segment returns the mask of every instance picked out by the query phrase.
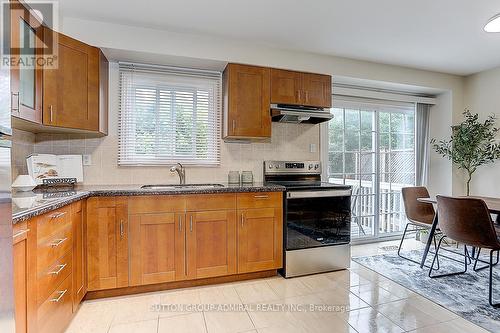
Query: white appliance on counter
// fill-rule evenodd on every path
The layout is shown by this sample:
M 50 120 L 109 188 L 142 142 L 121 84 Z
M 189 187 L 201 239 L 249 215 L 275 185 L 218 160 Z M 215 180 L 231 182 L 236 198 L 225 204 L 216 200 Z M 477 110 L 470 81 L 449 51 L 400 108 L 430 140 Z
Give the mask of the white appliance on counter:
M 83 172 L 82 155 L 63 155 L 41 154 L 32 154 L 27 159 L 28 174 L 36 181 L 38 185 L 44 184 L 44 180 L 58 180 L 75 178 L 78 183 L 83 182 Z

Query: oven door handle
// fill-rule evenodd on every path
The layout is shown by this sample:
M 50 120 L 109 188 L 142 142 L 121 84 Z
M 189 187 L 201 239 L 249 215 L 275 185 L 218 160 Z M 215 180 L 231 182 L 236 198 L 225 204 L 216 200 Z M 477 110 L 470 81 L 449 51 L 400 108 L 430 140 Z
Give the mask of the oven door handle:
M 287 192 L 287 199 L 313 198 L 332 197 L 340 197 L 351 196 L 352 192 L 352 190 L 348 189 L 350 190 L 331 190 L 309 191 L 291 191 Z

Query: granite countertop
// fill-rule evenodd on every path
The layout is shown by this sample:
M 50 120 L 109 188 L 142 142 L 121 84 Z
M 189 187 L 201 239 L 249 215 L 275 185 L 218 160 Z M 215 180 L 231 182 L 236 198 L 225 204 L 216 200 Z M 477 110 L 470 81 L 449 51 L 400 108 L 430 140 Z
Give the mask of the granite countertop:
M 140 185 L 103 185 L 79 186 L 72 189 L 46 190 L 38 190 L 27 192 L 13 192 L 12 197 L 12 212 L 14 224 L 48 212 L 82 199 L 93 196 L 128 196 L 151 195 L 200 194 L 233 193 L 256 192 L 280 192 L 285 191 L 285 187 L 277 185 L 259 183 L 236 185 L 221 183 L 223 187 L 205 188 L 179 189 L 166 188 L 164 189 L 142 189 Z

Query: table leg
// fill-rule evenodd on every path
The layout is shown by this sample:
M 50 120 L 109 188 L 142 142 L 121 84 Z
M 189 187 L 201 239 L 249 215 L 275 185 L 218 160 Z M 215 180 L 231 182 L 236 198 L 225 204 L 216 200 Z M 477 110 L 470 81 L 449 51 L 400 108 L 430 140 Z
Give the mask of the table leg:
M 438 223 L 438 216 L 437 211 L 436 211 L 431 228 L 429 234 L 429 235 L 424 252 L 420 266 L 422 268 L 424 267 L 428 253 L 430 249 L 431 244 L 433 240 Z

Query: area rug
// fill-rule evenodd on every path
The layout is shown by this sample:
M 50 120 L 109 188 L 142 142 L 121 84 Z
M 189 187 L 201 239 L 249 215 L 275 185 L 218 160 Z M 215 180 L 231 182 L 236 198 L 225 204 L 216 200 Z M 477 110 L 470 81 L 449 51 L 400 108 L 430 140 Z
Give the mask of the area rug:
M 368 268 L 433 301 L 462 317 L 492 332 L 500 332 L 500 309 L 495 309 L 488 304 L 488 269 L 475 273 L 470 265 L 467 274 L 432 279 L 428 277 L 428 268 L 421 269 L 419 265 L 401 258 L 395 253 L 388 253 L 379 255 L 352 258 L 354 262 Z M 441 273 L 463 270 L 463 264 L 442 258 L 441 263 Z M 493 300 L 500 303 L 500 264 L 494 268 L 494 276 L 493 280 L 494 292 Z M 402 254 L 417 259 L 422 257 L 422 251 L 415 250 Z M 430 254 L 428 260 L 429 264 L 433 256 Z

